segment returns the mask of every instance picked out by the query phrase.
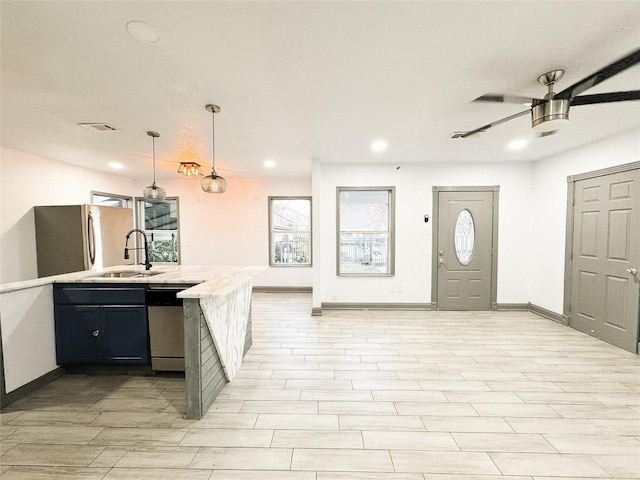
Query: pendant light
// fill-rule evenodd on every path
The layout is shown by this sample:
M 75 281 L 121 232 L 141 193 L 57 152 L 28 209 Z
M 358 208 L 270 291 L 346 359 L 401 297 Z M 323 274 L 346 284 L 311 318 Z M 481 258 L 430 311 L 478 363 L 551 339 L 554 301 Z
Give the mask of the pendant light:
M 212 113 L 212 173 L 201 180 L 201 186 L 203 191 L 207 193 L 224 193 L 227 187 L 227 183 L 225 179 L 217 174 L 215 170 L 215 122 L 214 118 L 216 113 L 220 112 L 220 107 L 212 104 L 205 105 L 205 109 Z
M 152 136 L 153 154 L 153 185 L 145 187 L 143 193 L 145 201 L 150 202 L 161 201 L 166 197 L 166 193 L 164 189 L 156 186 L 155 177 L 155 138 L 160 137 L 159 133 L 151 131 L 147 131 L 147 135 Z

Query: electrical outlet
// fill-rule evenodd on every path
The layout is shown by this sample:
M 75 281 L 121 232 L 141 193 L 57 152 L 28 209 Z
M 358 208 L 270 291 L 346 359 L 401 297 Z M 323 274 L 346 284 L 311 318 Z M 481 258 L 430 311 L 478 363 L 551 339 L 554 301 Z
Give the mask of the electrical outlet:
M 398 293 L 405 293 L 403 292 L 403 288 L 402 286 L 398 286 L 398 290 L 397 288 Z
M 390 288 L 390 292 L 393 293 L 395 293 L 396 289 L 395 290 L 395 286 L 391 286 Z

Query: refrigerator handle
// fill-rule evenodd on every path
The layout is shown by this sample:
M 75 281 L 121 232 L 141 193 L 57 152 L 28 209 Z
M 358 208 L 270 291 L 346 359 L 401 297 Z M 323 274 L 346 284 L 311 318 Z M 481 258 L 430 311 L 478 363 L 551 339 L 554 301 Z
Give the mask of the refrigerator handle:
M 88 247 L 88 251 L 90 263 L 93 266 L 95 263 L 96 254 L 95 235 L 94 224 L 93 217 L 91 212 L 89 212 L 88 215 L 87 227 Z

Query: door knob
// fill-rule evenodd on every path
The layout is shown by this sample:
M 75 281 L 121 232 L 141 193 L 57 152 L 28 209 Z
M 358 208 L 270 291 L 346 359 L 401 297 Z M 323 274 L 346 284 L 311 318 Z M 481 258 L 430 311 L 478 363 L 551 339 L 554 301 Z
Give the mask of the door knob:
M 94 337 L 98 337 L 100 333 L 100 331 L 98 330 L 94 330 L 92 333 L 92 334 Z
M 633 275 L 637 275 L 638 271 L 635 267 L 631 267 L 626 269 L 626 273 L 632 274 Z
M 443 258 L 440 258 L 438 261 L 439 264 L 443 264 L 445 263 Z

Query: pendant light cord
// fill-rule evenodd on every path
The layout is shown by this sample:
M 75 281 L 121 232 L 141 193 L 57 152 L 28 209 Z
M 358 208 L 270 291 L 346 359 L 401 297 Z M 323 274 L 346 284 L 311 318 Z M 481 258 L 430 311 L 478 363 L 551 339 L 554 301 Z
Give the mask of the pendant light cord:
M 152 146 L 153 166 L 153 184 L 155 187 L 156 181 L 155 162 L 155 136 L 152 136 Z
M 215 169 L 215 111 L 216 110 L 212 109 L 212 170 L 213 174 L 216 174 Z

